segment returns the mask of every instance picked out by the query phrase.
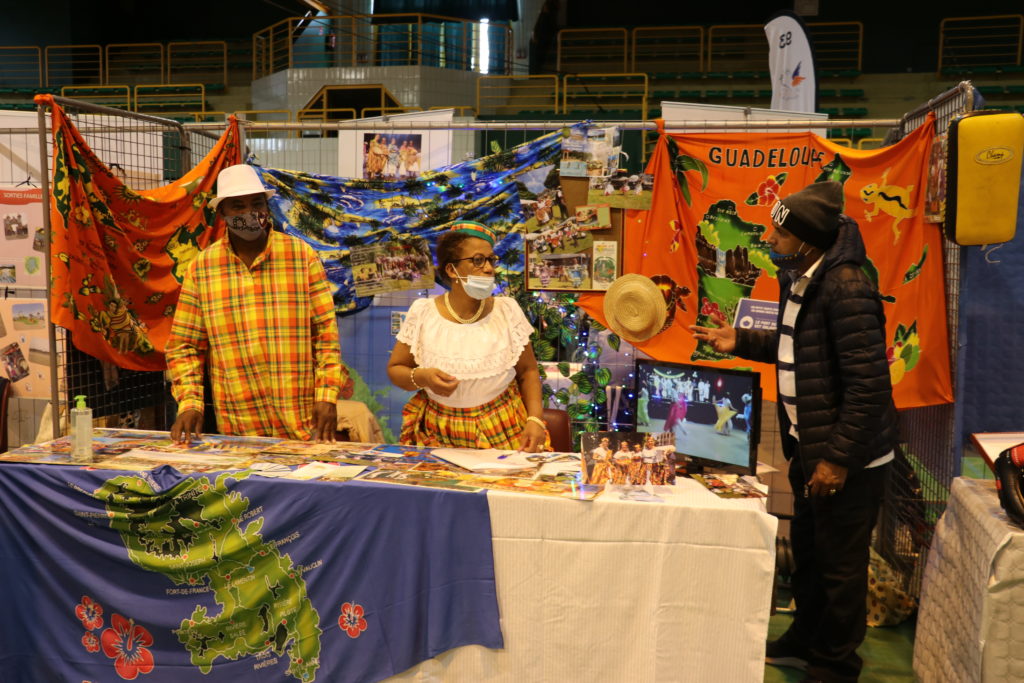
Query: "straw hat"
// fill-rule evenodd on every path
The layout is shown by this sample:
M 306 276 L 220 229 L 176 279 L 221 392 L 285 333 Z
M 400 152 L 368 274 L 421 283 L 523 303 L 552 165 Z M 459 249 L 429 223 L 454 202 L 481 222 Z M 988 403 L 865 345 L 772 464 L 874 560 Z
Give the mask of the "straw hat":
M 217 196 L 209 201 L 209 206 L 215 210 L 223 199 L 259 193 L 264 193 L 267 199 L 276 194 L 276 190 L 265 188 L 255 168 L 246 164 L 240 164 L 227 167 L 221 170 L 217 178 Z
M 648 277 L 637 274 L 627 274 L 616 279 L 606 292 L 604 302 L 604 311 L 608 327 L 623 339 L 630 342 L 643 342 L 653 337 L 661 331 L 665 324 L 667 315 L 665 299 L 658 286 Z

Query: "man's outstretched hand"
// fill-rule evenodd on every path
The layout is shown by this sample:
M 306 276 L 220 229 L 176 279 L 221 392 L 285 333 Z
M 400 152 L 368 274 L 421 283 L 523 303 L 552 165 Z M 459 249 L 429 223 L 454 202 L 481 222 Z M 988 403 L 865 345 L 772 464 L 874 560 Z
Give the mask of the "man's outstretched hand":
M 735 328 L 729 326 L 724 316 L 714 313 L 713 320 L 717 327 L 705 327 L 694 325 L 688 327 L 693 337 L 700 341 L 707 341 L 717 352 L 730 354 L 735 350 L 737 337 Z

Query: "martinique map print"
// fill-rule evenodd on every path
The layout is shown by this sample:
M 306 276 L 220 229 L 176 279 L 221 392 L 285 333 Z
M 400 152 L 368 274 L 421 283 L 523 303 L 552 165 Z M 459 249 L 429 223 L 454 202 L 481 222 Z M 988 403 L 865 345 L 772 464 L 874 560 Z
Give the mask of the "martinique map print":
M 191 661 L 203 674 L 210 674 L 215 658 L 289 656 L 288 675 L 304 683 L 315 680 L 319 664 L 321 627 L 319 616 L 309 598 L 301 570 L 273 544 L 259 537 L 263 525 L 262 508 L 249 509 L 249 499 L 226 488 L 227 481 L 247 478 L 250 473 L 243 471 L 185 480 L 170 489 L 158 493 L 146 479 L 138 476 L 117 476 L 105 482 L 94 494 L 105 501 L 111 527 L 119 532 L 131 561 L 143 569 L 164 574 L 176 585 L 199 592 L 211 591 L 222 611 L 209 615 L 205 606 L 197 605 L 191 614 L 183 617 L 175 635 L 191 654 Z

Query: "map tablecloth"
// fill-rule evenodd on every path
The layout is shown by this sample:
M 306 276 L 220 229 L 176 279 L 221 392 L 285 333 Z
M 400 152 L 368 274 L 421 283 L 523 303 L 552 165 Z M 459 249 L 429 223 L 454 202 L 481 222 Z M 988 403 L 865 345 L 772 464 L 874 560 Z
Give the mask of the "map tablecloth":
M 7 463 L 0 466 L 0 597 L 9 617 L 0 624 L 0 667 L 5 681 L 314 681 L 375 681 L 449 649 L 469 643 L 501 648 L 487 499 L 482 495 L 354 482 L 344 484 L 259 478 L 248 471 L 183 475 L 166 465 L 142 474 Z

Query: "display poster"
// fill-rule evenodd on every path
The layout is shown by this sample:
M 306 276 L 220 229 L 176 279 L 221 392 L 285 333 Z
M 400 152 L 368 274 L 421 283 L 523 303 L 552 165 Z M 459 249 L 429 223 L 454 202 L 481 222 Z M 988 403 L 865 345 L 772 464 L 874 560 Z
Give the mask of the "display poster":
M 925 220 L 936 223 L 942 223 L 945 219 L 946 195 L 947 143 L 947 134 L 943 133 L 935 136 L 931 146 L 928 167 L 928 175 L 925 202 Z
M 363 150 L 362 178 L 384 180 L 404 180 L 415 177 L 420 173 L 423 144 L 423 136 L 419 134 L 391 133 L 363 133 Z
M 412 179 L 426 172 L 452 163 L 452 130 L 427 127 L 420 129 L 410 129 L 410 124 L 423 123 L 433 126 L 452 122 L 454 109 L 404 113 L 380 117 L 372 117 L 358 120 L 367 124 L 367 129 L 338 130 L 338 177 L 393 181 Z M 387 127 L 387 123 L 394 123 L 402 127 L 393 129 Z
M 618 161 L 621 150 L 620 136 L 617 128 L 575 127 L 566 131 L 562 141 L 562 155 L 559 169 L 562 177 L 577 177 L 608 176 L 614 174 L 618 168 Z
M 45 300 L 7 298 L 0 300 L 0 373 L 12 382 L 12 396 L 19 398 L 50 398 L 50 376 L 51 378 L 46 308 Z
M 593 290 L 607 290 L 618 276 L 618 242 L 601 240 L 593 242 Z
M 0 286 L 46 288 L 46 279 L 44 258 L 46 250 L 41 188 L 0 186 L 0 218 L 3 224 L 0 252 Z
M 353 279 L 357 296 L 370 296 L 381 293 L 414 289 L 427 289 L 433 286 L 434 272 L 429 249 L 425 239 L 418 239 L 390 242 L 351 248 L 351 259 Z

